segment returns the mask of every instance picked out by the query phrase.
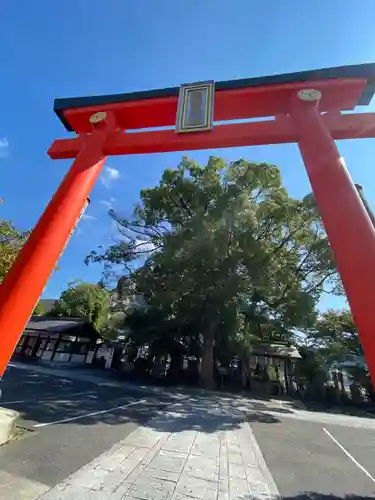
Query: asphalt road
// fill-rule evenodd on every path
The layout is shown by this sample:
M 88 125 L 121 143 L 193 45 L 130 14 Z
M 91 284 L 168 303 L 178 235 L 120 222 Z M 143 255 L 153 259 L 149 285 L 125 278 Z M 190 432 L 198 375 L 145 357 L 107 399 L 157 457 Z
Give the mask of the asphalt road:
M 0 405 L 19 411 L 21 416 L 18 424 L 26 430 L 19 438 L 0 448 L 0 498 L 9 498 L 2 494 L 2 481 L 15 481 L 8 489 L 15 493 L 14 499 L 25 498 L 18 491 L 19 478 L 34 484 L 50 487 L 59 482 L 124 438 L 138 426 L 149 420 L 156 411 L 173 401 L 166 391 L 161 396 L 149 395 L 143 390 L 99 385 L 89 382 L 73 380 L 16 368 L 8 368 L 1 385 L 3 396 Z M 253 413 L 249 413 L 249 422 L 281 495 L 286 500 L 369 500 L 375 498 L 375 429 L 374 420 L 284 409 L 282 405 L 252 401 Z
M 141 391 L 103 386 L 74 380 L 70 380 L 25 370 L 8 368 L 1 384 L 3 395 L 0 405 L 18 411 L 21 416 L 18 425 L 27 430 L 17 439 L 0 448 L 0 470 L 8 472 L 16 477 L 20 477 L 50 486 L 54 485 L 108 449 L 134 430 L 138 425 L 147 421 L 156 411 L 170 401 L 168 398 L 146 396 Z
M 371 499 L 375 498 L 375 429 L 355 426 L 329 424 L 322 422 L 312 413 L 310 421 L 296 418 L 286 418 L 282 416 L 249 415 L 250 425 L 282 498 L 288 500 L 333 500 L 345 498 L 349 500 Z

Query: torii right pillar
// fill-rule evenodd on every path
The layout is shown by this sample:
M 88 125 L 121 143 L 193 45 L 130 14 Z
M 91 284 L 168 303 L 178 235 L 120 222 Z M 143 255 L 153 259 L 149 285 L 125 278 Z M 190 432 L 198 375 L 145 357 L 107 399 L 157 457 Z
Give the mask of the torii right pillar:
M 346 167 L 344 159 L 340 155 L 335 143 L 318 110 L 318 103 L 322 93 L 314 89 L 306 89 L 299 92 L 291 99 L 289 113 L 296 126 L 298 137 L 298 144 L 318 207 L 334 256 L 360 337 L 372 382 L 375 388 L 375 229 Z M 353 259 L 357 260 L 353 266 Z

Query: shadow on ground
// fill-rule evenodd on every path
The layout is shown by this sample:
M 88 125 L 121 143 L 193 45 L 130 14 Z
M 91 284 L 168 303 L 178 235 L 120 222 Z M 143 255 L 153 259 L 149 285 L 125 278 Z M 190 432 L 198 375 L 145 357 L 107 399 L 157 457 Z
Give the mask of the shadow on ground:
M 254 423 L 254 422 L 270 424 L 276 424 L 282 422 L 278 418 L 273 415 L 266 412 L 251 412 L 253 413 L 249 413 L 246 415 L 248 423 Z
M 181 432 L 187 430 L 195 430 L 210 433 L 238 428 L 243 420 L 244 416 L 244 410 L 240 400 L 235 398 L 211 397 L 192 397 L 179 400 L 167 396 L 146 398 L 141 394 L 136 398 L 134 394 L 120 395 L 118 390 L 101 388 L 97 393 L 89 394 L 76 398 L 64 393 L 56 399 L 48 396 L 35 401 L 28 401 L 20 406 L 9 404 L 2 404 L 9 408 L 19 410 L 21 417 L 20 425 L 27 421 L 27 428 L 40 431 L 48 427 L 38 426 L 42 424 L 49 424 L 89 426 L 100 424 L 115 426 L 131 422 L 148 426 L 156 430 L 172 432 Z M 253 408 L 250 402 L 247 406 L 249 422 L 277 423 L 281 421 L 274 415 L 269 414 L 266 410 L 274 411 L 278 409 L 255 403 Z
M 167 422 L 170 430 L 176 432 L 193 429 L 211 432 L 237 427 L 244 413 L 235 408 L 242 398 L 234 396 L 226 397 L 216 393 L 203 393 L 199 396 L 183 395 L 173 391 L 163 391 L 147 393 L 141 388 L 136 386 L 129 388 L 102 386 L 76 380 L 72 381 L 26 370 L 7 373 L 2 384 L 3 396 L 0 404 L 5 407 L 19 411 L 21 417 L 20 425 L 33 430 L 41 431 L 46 428 L 39 424 L 50 424 L 92 426 L 98 424 L 116 426 L 130 422 L 149 425 L 159 429 Z M 170 411 L 167 419 L 163 416 L 152 419 L 161 409 L 164 413 Z
M 215 399 L 206 397 L 194 397 L 184 401 L 174 403 L 172 409 L 164 408 L 163 413 L 144 424 L 156 430 L 172 432 L 182 432 L 188 430 L 194 430 L 208 433 L 212 433 L 218 431 L 224 431 L 239 428 L 243 421 L 244 413 L 237 407 L 232 399 L 216 397 Z
M 102 401 L 98 395 L 89 395 L 83 400 L 61 396 L 58 400 L 47 400 L 28 403 L 20 412 L 22 420 L 33 422 L 34 426 L 39 424 L 52 423 L 67 425 L 73 424 L 83 426 L 91 426 L 99 423 L 109 425 L 121 425 L 127 422 L 132 422 L 145 425 L 157 430 L 168 430 L 168 432 L 181 432 L 187 430 L 195 430 L 209 433 L 237 428 L 243 420 L 243 411 L 235 406 L 233 400 L 229 402 L 219 397 L 215 398 L 192 398 L 182 401 L 177 401 L 167 396 L 156 398 L 141 398 L 119 396 L 114 394 L 112 398 L 106 393 L 107 398 Z M 262 414 L 258 411 L 259 420 Z M 278 421 L 273 416 L 273 422 Z M 42 430 L 43 426 L 36 429 Z
M 237 428 L 243 419 L 245 403 L 247 411 L 255 412 L 253 418 L 276 424 L 277 418 L 261 414 L 264 410 L 290 412 L 281 408 L 271 408 L 272 404 L 265 398 L 257 400 L 244 399 L 242 395 L 234 395 L 218 392 L 188 389 L 183 393 L 173 389 L 161 388 L 156 391 L 145 392 L 143 387 L 137 386 L 116 387 L 105 385 L 96 385 L 85 381 L 71 380 L 31 371 L 11 369 L 5 376 L 2 385 L 4 395 L 0 405 L 19 411 L 21 418 L 20 425 L 33 430 L 42 431 L 47 428 L 39 424 L 52 424 L 82 426 L 108 425 L 117 426 L 131 422 L 150 426 L 158 430 L 168 427 L 170 432 L 181 432 L 185 430 L 198 430 L 209 433 L 219 430 L 226 430 Z
M 4 393 L 1 405 L 19 411 L 26 427 L 34 429 L 38 424 L 52 424 L 90 426 L 98 424 L 119 425 L 129 422 L 152 426 L 157 430 L 168 424 L 171 431 L 176 432 L 193 429 L 208 432 L 237 428 L 245 412 L 249 422 L 256 422 L 278 424 L 283 416 L 293 415 L 297 411 L 302 409 L 314 412 L 324 412 L 370 418 L 358 409 L 324 408 L 320 405 L 311 405 L 306 408 L 298 401 L 285 401 L 282 405 L 266 397 L 254 399 L 251 394 L 232 394 L 186 388 L 183 392 L 173 388 L 154 388 L 149 391 L 140 386 L 127 384 L 124 388 L 120 386 L 97 385 L 84 381 L 70 380 L 49 375 L 25 370 L 12 370 L 6 373 L 2 386 Z M 164 415 L 154 419 L 160 410 L 164 413 L 172 409 L 167 420 Z M 22 400 L 21 404 L 11 404 L 11 400 Z

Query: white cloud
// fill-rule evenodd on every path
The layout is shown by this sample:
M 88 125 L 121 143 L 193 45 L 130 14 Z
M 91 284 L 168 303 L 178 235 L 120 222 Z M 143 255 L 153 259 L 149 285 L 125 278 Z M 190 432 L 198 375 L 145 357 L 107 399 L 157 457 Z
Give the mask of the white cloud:
M 7 138 L 3 137 L 4 138 L 0 138 L 0 159 L 8 156 L 9 148 L 9 142 Z
M 110 180 L 117 180 L 120 176 L 120 174 L 118 170 L 114 168 L 108 167 L 106 169 L 108 176 Z
M 105 207 L 109 209 L 112 208 L 112 205 L 110 201 L 104 200 L 100 200 L 99 203 L 103 204 Z
M 155 244 L 150 241 L 144 241 L 137 239 L 135 242 L 138 246 L 137 250 L 140 252 L 152 252 L 155 248 Z
M 83 214 L 81 218 L 83 220 L 97 220 L 97 217 L 87 214 Z
M 108 200 L 101 200 L 98 202 L 105 206 L 108 210 L 113 208 L 113 203 L 115 203 L 116 199 L 112 197 Z
M 113 183 L 119 179 L 120 177 L 120 171 L 115 168 L 109 167 L 105 167 L 105 169 L 103 173 L 100 177 L 100 179 L 102 183 L 105 187 L 109 189 Z

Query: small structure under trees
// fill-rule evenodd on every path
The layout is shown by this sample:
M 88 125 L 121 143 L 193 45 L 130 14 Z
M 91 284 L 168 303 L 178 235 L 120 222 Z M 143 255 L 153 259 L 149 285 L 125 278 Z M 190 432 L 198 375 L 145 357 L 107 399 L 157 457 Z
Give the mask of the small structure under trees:
M 52 318 L 40 316 L 32 316 L 29 321 L 15 349 L 15 357 L 40 359 L 46 361 L 70 363 L 90 363 L 93 361 L 98 342 L 102 341 L 100 334 L 88 320 L 81 318 Z

